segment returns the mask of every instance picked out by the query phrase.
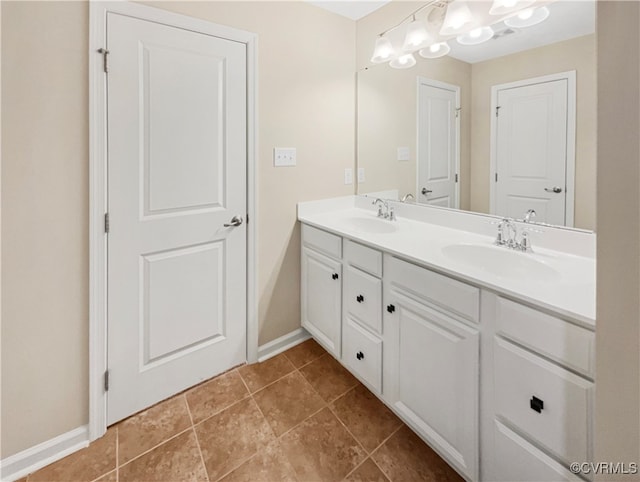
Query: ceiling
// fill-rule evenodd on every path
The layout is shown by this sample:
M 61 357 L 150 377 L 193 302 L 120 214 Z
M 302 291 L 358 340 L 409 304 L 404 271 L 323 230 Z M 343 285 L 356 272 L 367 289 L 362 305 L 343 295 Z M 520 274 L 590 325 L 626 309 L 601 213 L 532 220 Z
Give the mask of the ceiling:
M 358 20 L 366 16 L 390 2 L 391 0 L 374 1 L 370 0 L 352 0 L 348 1 L 336 0 L 335 1 L 329 0 L 306 0 L 310 3 L 321 8 L 354 20 Z
M 449 40 L 451 51 L 448 56 L 470 63 L 475 63 L 589 34 L 595 33 L 595 0 L 559 0 L 552 2 L 544 2 L 550 10 L 550 15 L 544 22 L 531 27 L 520 29 L 510 28 L 514 33 L 496 38 L 477 46 L 462 46 L 453 39 Z M 387 4 L 390 0 L 380 1 L 359 0 L 343 1 L 308 1 L 314 5 L 355 20 L 360 19 Z M 481 18 L 483 14 L 489 19 L 488 12 L 491 2 L 483 1 L 474 1 L 468 3 Z M 401 45 L 404 37 L 403 28 L 398 28 L 388 34 L 393 43 Z M 508 28 L 502 21 L 491 26 L 498 33 Z M 393 27 L 392 23 L 387 27 Z

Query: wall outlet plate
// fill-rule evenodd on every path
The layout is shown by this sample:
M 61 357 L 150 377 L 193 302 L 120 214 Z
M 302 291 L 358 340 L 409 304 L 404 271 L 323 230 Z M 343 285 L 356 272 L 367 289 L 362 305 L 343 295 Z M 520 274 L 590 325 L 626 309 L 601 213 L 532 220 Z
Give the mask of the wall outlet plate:
M 353 169 L 351 168 L 345 168 L 344 173 L 344 183 L 345 185 L 349 185 L 353 184 Z
M 365 168 L 358 168 L 357 175 L 358 173 L 358 183 L 364 183 L 365 181 Z
M 296 148 L 279 148 L 275 147 L 273 155 L 274 165 L 276 167 L 283 167 L 296 166 Z
M 397 150 L 397 160 L 400 161 L 409 161 L 410 159 L 410 151 L 409 147 L 398 147 Z

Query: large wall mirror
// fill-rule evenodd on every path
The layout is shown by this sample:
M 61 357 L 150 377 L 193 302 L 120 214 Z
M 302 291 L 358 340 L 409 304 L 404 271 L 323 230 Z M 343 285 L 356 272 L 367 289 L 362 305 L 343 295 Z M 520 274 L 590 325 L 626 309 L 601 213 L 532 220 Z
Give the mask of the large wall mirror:
M 524 2 L 534 7 L 547 9 L 545 21 L 532 26 L 523 26 L 519 16 L 508 18 L 488 14 L 495 1 L 453 2 L 432 2 L 415 15 L 415 19 L 427 28 L 432 41 L 447 40 L 450 50 L 447 55 L 437 58 L 424 58 L 415 51 L 416 64 L 408 68 L 393 68 L 388 62 L 375 64 L 370 61 L 377 37 L 398 22 L 400 26 L 384 34 L 398 52 L 405 40 L 407 27 L 414 19 L 411 14 L 421 4 L 413 2 L 391 2 L 358 22 L 357 133 L 358 194 L 373 194 L 401 198 L 405 196 L 412 202 L 522 219 L 531 208 L 536 212 L 535 221 L 590 230 L 595 228 L 596 146 L 596 72 L 595 1 Z M 464 3 L 480 23 L 491 24 L 491 38 L 477 45 L 462 45 L 455 35 L 440 35 L 448 6 Z M 519 2 L 512 0 L 503 3 L 513 5 Z M 479 30 L 472 35 L 486 35 Z

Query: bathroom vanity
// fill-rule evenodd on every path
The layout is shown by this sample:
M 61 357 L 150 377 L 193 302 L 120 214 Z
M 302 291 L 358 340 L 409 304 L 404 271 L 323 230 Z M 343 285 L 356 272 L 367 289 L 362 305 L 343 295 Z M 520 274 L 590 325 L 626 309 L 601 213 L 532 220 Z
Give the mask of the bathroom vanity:
M 494 245 L 498 218 L 389 201 L 385 210 L 395 209 L 393 221 L 380 216 L 370 197 L 356 196 L 298 204 L 298 217 L 302 224 L 301 285 L 302 326 L 324 347 L 372 391 L 467 480 L 504 481 L 531 480 L 582 480 L 568 470 L 571 462 L 591 462 L 593 454 L 594 349 L 595 335 L 595 236 L 591 233 L 516 223 L 519 230 L 528 232 L 533 251 L 527 254 Z

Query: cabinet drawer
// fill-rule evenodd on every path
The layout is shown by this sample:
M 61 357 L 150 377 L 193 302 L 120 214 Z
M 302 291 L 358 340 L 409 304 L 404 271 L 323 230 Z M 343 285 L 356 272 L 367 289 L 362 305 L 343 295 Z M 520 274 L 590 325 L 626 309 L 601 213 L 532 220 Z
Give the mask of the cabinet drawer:
M 344 287 L 344 298 L 347 314 L 355 318 L 362 323 L 378 333 L 380 333 L 382 328 L 382 281 L 379 279 L 351 266 L 347 266 Z
M 344 248 L 345 254 L 345 260 L 351 265 L 378 277 L 382 277 L 382 253 L 379 251 L 346 239 Z
M 343 326 L 343 345 L 342 360 L 350 369 L 373 389 L 376 393 L 381 393 L 382 385 L 382 341 L 377 337 L 369 333 L 350 318 L 346 317 Z
M 305 224 L 302 224 L 302 239 L 303 245 L 311 247 L 316 250 L 338 259 L 342 259 L 342 239 L 341 237 L 313 227 Z
M 489 474 L 487 478 L 499 482 L 525 482 L 536 481 L 543 482 L 578 481 L 582 480 L 573 474 L 563 466 L 499 422 L 494 420 L 493 433 L 495 452 L 493 474 Z
M 560 319 L 504 298 L 498 297 L 496 308 L 496 328 L 499 333 L 550 358 L 575 370 L 593 377 L 594 370 L 593 363 L 593 355 L 595 339 L 594 333 Z
M 589 451 L 591 436 L 590 423 L 592 412 L 592 383 L 564 369 L 502 339 L 495 338 L 494 364 L 496 413 L 552 451 L 567 462 L 591 460 Z M 539 411 L 534 410 L 537 405 Z
M 412 293 L 434 304 L 442 307 L 470 321 L 479 322 L 479 289 L 467 284 L 436 273 L 429 270 L 393 257 L 387 257 L 385 263 L 385 277 L 387 274 L 393 285 L 407 292 Z

